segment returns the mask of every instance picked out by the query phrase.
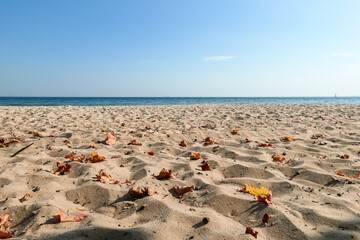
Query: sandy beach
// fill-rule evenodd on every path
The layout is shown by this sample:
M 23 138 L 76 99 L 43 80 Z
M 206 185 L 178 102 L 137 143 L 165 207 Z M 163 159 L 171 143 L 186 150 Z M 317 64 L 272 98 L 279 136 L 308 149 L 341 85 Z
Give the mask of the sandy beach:
M 10 224 L 4 231 L 17 239 L 256 239 L 251 234 L 245 234 L 247 226 L 258 232 L 257 239 L 360 239 L 360 105 L 190 105 L 184 106 L 60 107 L 0 107 L 0 139 L 4 139 L 0 148 L 0 215 L 9 214 Z M 245 191 L 246 185 L 272 190 L 271 202 L 261 201 Z M 180 195 L 174 188 L 190 187 Z M 78 222 L 67 222 L 65 217 L 75 217 Z M 263 222 L 265 213 L 271 218 Z M 25 146 L 29 147 L 11 157 Z M 163 176 L 156 177 L 164 168 Z M 105 159 L 95 157 L 94 152 Z

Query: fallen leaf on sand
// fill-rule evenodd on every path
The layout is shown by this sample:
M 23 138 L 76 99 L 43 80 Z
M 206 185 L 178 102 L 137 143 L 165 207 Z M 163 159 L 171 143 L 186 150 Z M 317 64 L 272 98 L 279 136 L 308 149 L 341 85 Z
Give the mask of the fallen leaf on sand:
M 211 169 L 207 160 L 204 164 L 199 165 L 199 167 L 203 168 L 202 169 L 202 171 L 211 171 Z
M 59 223 L 64 222 L 79 222 L 83 220 L 88 217 L 88 215 L 75 212 L 71 213 L 65 213 L 61 210 L 59 210 L 57 217 Z
M 317 139 L 324 138 L 324 135 L 322 134 L 314 134 L 316 135 L 312 135 L 311 138 L 312 139 Z
M 195 189 L 194 186 L 186 187 L 180 187 L 176 185 L 173 188 L 173 189 L 179 196 L 179 198 L 182 198 L 185 193 L 192 191 Z
M 320 114 L 317 118 L 320 119 L 325 120 Z
M 232 130 L 232 134 L 235 135 L 239 133 L 239 130 Z
M 267 214 L 266 213 L 263 217 L 262 222 L 267 224 L 268 222 L 269 224 L 270 218 L 268 214 Z
M 187 147 L 187 142 L 186 144 L 185 140 L 182 140 L 179 145 L 182 147 Z
M 84 155 L 78 156 L 75 155 L 75 152 L 72 152 L 68 154 L 64 157 L 67 159 L 72 160 L 70 161 L 82 162 L 85 158 L 85 156 Z
M 99 156 L 97 152 L 95 152 L 90 156 L 91 157 L 86 159 L 86 163 L 94 163 L 104 161 L 106 160 L 105 157 L 101 156 Z
M 204 139 L 204 143 L 205 141 L 204 145 L 208 145 L 219 144 L 217 142 L 211 139 L 209 138 L 211 137 L 208 137 Z
M 349 178 L 360 178 L 360 171 L 356 177 L 349 176 L 345 175 L 340 171 L 336 171 L 335 173 L 340 176 L 346 177 Z
M 147 155 L 154 156 L 155 154 L 155 153 L 151 151 L 147 152 L 149 154 Z
M 20 202 L 23 203 L 26 199 L 31 198 L 34 196 L 31 194 L 25 194 L 25 196 L 20 199 Z
M 107 183 L 111 181 L 112 179 L 111 175 L 106 174 L 106 173 L 101 170 L 100 170 L 99 174 L 96 174 L 97 179 L 102 183 Z
M 4 138 L 0 139 L 0 147 L 4 147 L 8 145 L 10 143 L 14 143 L 18 142 L 25 141 L 25 139 L 16 138 L 10 139 L 9 139 Z
M 252 142 L 247 138 L 245 138 L 244 142 L 247 143 Z
M 193 160 L 197 160 L 201 158 L 201 157 L 200 153 L 192 153 L 194 154 L 190 155 L 190 159 Z
M 262 187 L 260 189 L 254 186 L 250 186 L 247 184 L 246 183 L 246 187 L 240 190 L 241 192 L 248 193 L 257 197 L 258 201 L 264 202 L 268 205 L 271 205 L 272 203 L 272 193 L 269 189 Z
M 157 191 L 148 187 L 133 187 L 128 191 L 129 195 L 135 198 L 141 198 L 146 196 L 150 196 L 156 194 L 157 192 Z
M 276 147 L 272 144 L 268 143 L 261 143 L 257 141 L 254 142 L 257 143 L 258 146 L 261 147 L 270 147 L 274 148 Z
M 350 156 L 347 154 L 343 154 L 345 155 L 341 155 L 340 158 L 343 159 L 349 159 Z
M 295 141 L 297 140 L 289 137 L 284 137 L 279 140 L 283 142 Z
M 67 163 L 65 164 L 63 164 L 59 162 L 57 162 L 57 166 L 58 168 L 54 173 L 55 175 L 59 175 L 64 173 L 66 172 L 70 172 L 71 170 L 72 165 L 71 167 L 71 165 Z
M 116 137 L 114 131 L 111 135 L 111 133 L 107 133 L 106 135 L 107 139 L 105 141 L 106 144 L 110 146 L 115 145 L 116 141 Z
M 272 155 L 273 160 L 276 161 L 283 163 L 286 159 L 285 157 L 278 155 Z
M 142 146 L 142 143 L 141 143 L 136 140 L 133 140 L 127 144 L 129 145 L 133 145 Z
M 145 126 L 146 131 L 147 130 L 150 130 L 151 129 L 150 126 Z
M 43 135 L 38 132 L 34 131 L 29 131 L 28 134 L 33 134 L 33 136 L 37 136 L 38 137 L 43 138 Z
M 11 221 L 9 219 L 10 215 L 6 213 L 4 213 L 0 215 L 0 239 L 12 238 L 11 237 L 13 236 L 8 232 L 7 228 L 11 225 Z
M 249 227 L 247 227 L 245 233 L 246 234 L 250 234 L 257 239 L 258 232 Z
M 160 171 L 159 175 L 155 176 L 154 177 L 159 180 L 165 179 L 169 179 L 172 178 L 172 170 L 168 170 L 164 169 Z

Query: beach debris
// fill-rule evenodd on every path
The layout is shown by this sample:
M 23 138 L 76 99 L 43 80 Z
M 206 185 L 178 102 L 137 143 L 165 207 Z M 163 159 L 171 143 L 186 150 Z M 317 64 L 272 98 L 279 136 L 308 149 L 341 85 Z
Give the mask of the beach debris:
M 272 159 L 275 161 L 277 161 L 281 163 L 282 163 L 287 159 L 285 157 L 278 155 L 272 155 Z
M 283 142 L 295 141 L 297 140 L 289 137 L 283 137 L 279 140 Z
M 85 158 L 85 156 L 83 155 L 77 156 L 76 157 L 75 152 L 72 152 L 68 154 L 65 156 L 65 158 L 70 160 L 73 161 L 78 162 L 82 162 Z
M 247 143 L 252 142 L 247 138 L 245 138 L 244 142 Z
M 234 135 L 237 135 L 239 132 L 239 130 L 232 130 L 232 132 L 230 132 Z
M 335 173 L 340 176 L 350 178 L 360 178 L 360 171 L 356 177 L 349 176 L 345 175 L 340 171 L 336 171 Z
M 187 147 L 187 142 L 186 144 L 185 140 L 182 140 L 179 145 L 182 147 Z
M 193 153 L 190 155 L 190 159 L 193 160 L 197 160 L 201 158 L 201 154 L 199 153 Z
M 202 220 L 202 222 L 204 225 L 209 223 L 210 222 L 210 218 L 208 217 L 204 217 Z
M 32 134 L 34 136 L 38 137 L 43 138 L 43 135 L 36 131 L 32 131 L 32 130 L 28 132 L 28 134 Z
M 59 175 L 62 174 L 62 175 L 66 172 L 70 172 L 71 170 L 72 165 L 71 167 L 71 165 L 67 163 L 65 164 L 63 164 L 59 162 L 57 162 L 57 166 L 58 168 L 54 173 L 55 175 Z
M 31 198 L 34 196 L 31 194 L 26 194 L 20 199 L 19 200 L 22 204 L 26 199 Z
M 253 237 L 257 239 L 258 232 L 253 229 L 249 227 L 246 227 L 246 229 L 245 234 L 249 234 L 253 236 Z
M 153 156 L 156 154 L 152 151 L 150 151 L 146 153 L 149 154 L 147 155 Z
M 186 187 L 180 187 L 176 185 L 173 188 L 173 189 L 178 195 L 180 199 L 182 198 L 185 193 L 189 192 L 194 190 L 195 188 L 194 186 Z
M 133 185 L 134 183 L 135 185 L 136 180 L 127 180 L 124 182 L 120 184 L 127 184 L 129 186 Z
M 29 147 L 35 143 L 32 143 L 22 148 L 16 152 L 12 155 L 9 157 L 14 157 Z
M 4 213 L 0 215 L 0 239 L 1 239 L 11 238 L 12 237 L 11 233 L 7 230 L 11 224 L 10 217 L 10 215 L 6 213 Z
M 312 135 L 311 138 L 312 139 L 317 139 L 324 138 L 324 135 L 322 134 L 314 134 L 316 135 Z
M 150 130 L 152 128 L 148 125 L 146 126 L 145 127 L 146 130 Z
M 262 219 L 262 222 L 266 224 L 269 223 L 270 219 L 269 215 L 266 213 L 265 213 Z
M 349 159 L 350 155 L 346 154 L 342 155 L 341 154 L 340 159 Z
M 5 138 L 1 138 L 3 139 L 0 139 L 0 147 L 4 147 L 9 145 L 7 144 L 20 142 L 22 141 L 25 141 L 25 139 L 15 138 L 9 139 Z
M 154 177 L 159 180 L 165 179 L 169 179 L 173 177 L 172 174 L 172 170 L 168 170 L 164 169 L 160 171 L 159 175 L 155 176 Z
M 105 141 L 106 144 L 110 146 L 115 145 L 116 141 L 116 138 L 115 133 L 114 131 L 111 135 L 111 133 L 107 133 L 106 136 L 107 139 Z
M 209 145 L 218 144 L 217 142 L 213 140 L 209 137 L 206 137 L 204 140 L 204 144 L 205 146 Z
M 130 145 L 142 146 L 142 143 L 141 143 L 136 140 L 133 140 L 127 144 Z
M 157 193 L 157 191 L 151 188 L 147 187 L 133 187 L 129 189 L 129 195 L 135 198 L 141 198 L 146 196 L 150 196 L 153 195 Z
M 202 168 L 202 171 L 211 171 L 211 169 L 207 160 L 204 164 L 198 165 L 198 166 Z
M 320 115 L 316 118 L 318 119 L 322 119 L 324 122 L 325 119 Z
M 101 162 L 106 160 L 105 157 L 101 156 L 99 156 L 97 152 L 93 152 L 91 156 L 89 156 L 91 157 L 86 159 L 86 163 L 92 163 Z
M 261 147 L 270 147 L 274 148 L 276 147 L 272 144 L 268 143 L 261 143 L 257 141 L 254 142 L 257 143 L 258 146 Z
M 268 205 L 271 205 L 272 203 L 272 193 L 269 189 L 262 187 L 260 189 L 254 186 L 249 186 L 247 183 L 246 186 L 242 189 L 239 191 L 246 193 L 256 196 L 258 201 L 264 202 Z
M 96 174 L 97 179 L 102 183 L 109 183 L 112 179 L 111 175 L 109 175 L 101 170 L 100 169 L 99 174 Z
M 66 222 L 79 222 L 83 220 L 89 216 L 87 214 L 83 214 L 75 212 L 73 212 L 69 213 L 69 211 L 66 213 L 64 212 L 60 209 L 58 213 L 58 215 L 56 215 L 56 217 L 59 223 Z

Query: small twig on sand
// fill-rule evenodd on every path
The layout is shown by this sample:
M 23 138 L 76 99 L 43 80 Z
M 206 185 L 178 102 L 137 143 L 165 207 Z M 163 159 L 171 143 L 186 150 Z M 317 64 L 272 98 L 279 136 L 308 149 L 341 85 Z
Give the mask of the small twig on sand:
M 33 141 L 32 143 L 22 148 L 12 155 L 9 157 L 15 157 L 15 156 L 23 151 L 35 143 Z

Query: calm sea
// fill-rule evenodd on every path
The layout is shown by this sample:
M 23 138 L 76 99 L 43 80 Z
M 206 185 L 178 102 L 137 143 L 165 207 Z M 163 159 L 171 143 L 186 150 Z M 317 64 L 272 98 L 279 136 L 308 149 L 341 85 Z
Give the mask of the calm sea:
M 0 97 L 0 106 L 59 106 L 63 105 L 82 106 L 117 106 L 140 105 L 177 105 L 200 104 L 360 104 L 360 97 Z

